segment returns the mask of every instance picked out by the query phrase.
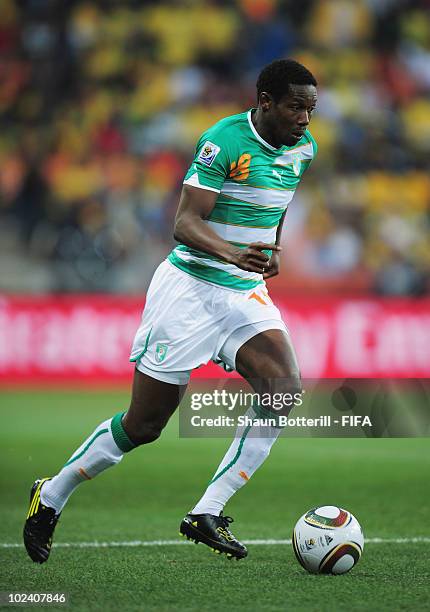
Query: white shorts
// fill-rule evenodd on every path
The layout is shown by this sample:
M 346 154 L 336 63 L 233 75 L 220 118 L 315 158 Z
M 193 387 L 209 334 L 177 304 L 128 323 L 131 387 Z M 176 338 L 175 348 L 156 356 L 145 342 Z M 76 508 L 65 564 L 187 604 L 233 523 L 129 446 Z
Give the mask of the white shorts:
M 230 369 L 235 369 L 236 353 L 243 344 L 258 333 L 271 329 L 279 329 L 288 333 L 278 308 L 273 305 L 264 283 L 246 292 L 239 292 L 202 281 L 180 270 L 165 259 L 155 271 L 149 288 L 140 326 L 136 334 L 131 351 L 130 361 L 135 362 L 138 370 L 158 380 L 173 384 L 187 384 L 192 370 L 205 364 L 210 360 L 224 363 Z

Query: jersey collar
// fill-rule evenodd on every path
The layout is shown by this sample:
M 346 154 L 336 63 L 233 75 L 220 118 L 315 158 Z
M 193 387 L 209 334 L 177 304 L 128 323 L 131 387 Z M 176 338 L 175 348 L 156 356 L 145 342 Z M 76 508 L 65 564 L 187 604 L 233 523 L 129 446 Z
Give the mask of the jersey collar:
M 271 151 L 278 151 L 278 152 L 286 150 L 293 149 L 298 146 L 298 145 L 301 140 L 294 145 L 288 147 L 288 145 L 283 145 L 279 148 L 274 147 L 262 138 L 257 131 L 252 121 L 252 112 L 256 108 L 251 108 L 247 113 L 247 117 L 249 125 L 256 139 L 260 142 Z
M 248 122 L 251 129 L 253 133 L 257 140 L 263 144 L 266 147 L 272 151 L 279 151 L 285 147 L 283 145 L 279 148 L 274 147 L 271 145 L 261 137 L 255 128 L 255 127 L 252 121 L 252 111 L 257 109 L 252 108 L 248 111 L 247 116 Z

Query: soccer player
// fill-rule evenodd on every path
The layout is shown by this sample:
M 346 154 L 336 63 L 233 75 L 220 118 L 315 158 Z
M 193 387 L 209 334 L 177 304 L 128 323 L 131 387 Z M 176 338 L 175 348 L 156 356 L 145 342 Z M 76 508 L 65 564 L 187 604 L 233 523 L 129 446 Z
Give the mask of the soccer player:
M 31 491 L 29 508 L 24 528 L 24 540 L 27 551 L 33 561 L 43 564 L 49 557 L 54 529 L 64 505 L 78 485 L 121 461 L 125 453 L 156 440 L 181 401 L 192 370 L 212 360 L 237 370 L 258 393 L 298 393 L 301 389 L 299 370 L 290 338 L 279 311 L 269 298 L 265 280 L 279 273 L 281 231 L 286 211 L 303 174 L 316 154 L 316 143 L 307 129 L 317 101 L 316 80 L 309 70 L 294 60 L 275 60 L 263 69 L 257 80 L 258 106 L 240 114 L 224 118 L 206 131 L 198 142 L 194 159 L 186 175 L 175 221 L 174 236 L 179 243 L 157 269 L 150 284 L 141 323 L 132 346 L 131 357 L 135 370 L 130 407 L 99 425 L 53 478 L 36 479 Z M 256 424 L 237 430 L 236 436 L 202 497 L 181 522 L 180 533 L 230 557 L 244 558 L 248 550 L 230 532 L 231 517 L 223 515 L 224 506 L 234 493 L 245 484 L 267 457 L 280 432 L 280 427 L 266 426 L 262 432 Z M 252 406 L 247 413 L 252 417 L 276 414 L 263 406 Z

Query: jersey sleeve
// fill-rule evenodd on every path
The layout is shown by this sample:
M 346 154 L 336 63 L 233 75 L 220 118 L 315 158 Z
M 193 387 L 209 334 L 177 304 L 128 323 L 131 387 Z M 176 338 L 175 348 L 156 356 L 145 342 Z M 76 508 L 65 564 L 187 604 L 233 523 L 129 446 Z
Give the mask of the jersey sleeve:
M 184 184 L 211 190 L 219 193 L 230 171 L 231 160 L 230 149 L 228 138 L 228 129 L 220 127 L 217 124 L 202 134 L 197 144 L 194 159 L 185 176 L 184 180 Z

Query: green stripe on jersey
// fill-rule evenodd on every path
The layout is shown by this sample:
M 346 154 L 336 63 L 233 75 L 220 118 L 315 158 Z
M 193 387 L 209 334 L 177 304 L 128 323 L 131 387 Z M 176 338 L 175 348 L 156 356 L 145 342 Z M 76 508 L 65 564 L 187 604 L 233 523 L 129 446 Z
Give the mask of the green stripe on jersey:
M 182 260 L 173 251 L 168 255 L 168 260 L 179 269 L 199 279 L 231 289 L 244 291 L 252 289 L 263 282 L 261 280 L 254 280 L 243 278 L 204 264 L 196 262 L 186 262 Z

